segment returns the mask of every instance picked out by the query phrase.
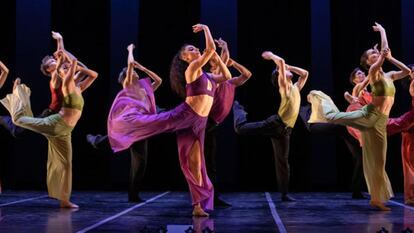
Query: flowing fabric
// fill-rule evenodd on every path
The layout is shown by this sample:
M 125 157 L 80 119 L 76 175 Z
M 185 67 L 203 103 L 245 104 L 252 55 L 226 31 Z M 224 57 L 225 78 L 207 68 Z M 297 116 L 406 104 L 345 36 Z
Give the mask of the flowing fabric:
M 229 80 L 218 85 L 214 96 L 214 100 L 209 116 L 213 121 L 217 124 L 221 123 L 228 115 L 232 107 L 235 93 L 236 85 L 232 84 Z

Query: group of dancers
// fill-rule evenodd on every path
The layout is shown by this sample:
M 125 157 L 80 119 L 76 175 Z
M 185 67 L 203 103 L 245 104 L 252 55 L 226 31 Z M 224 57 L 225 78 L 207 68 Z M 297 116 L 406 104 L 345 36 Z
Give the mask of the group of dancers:
M 236 88 L 246 82 L 252 75 L 248 69 L 231 58 L 226 42 L 222 39 L 214 40 L 207 25 L 197 24 L 192 27 L 194 33 L 203 32 L 206 44 L 203 52 L 193 45 L 184 44 L 173 58 L 170 69 L 170 84 L 173 91 L 183 99 L 183 103 L 168 111 L 156 107 L 154 93 L 163 81 L 157 74 L 138 63 L 133 56 L 134 44 L 128 46 L 127 66 L 119 73 L 118 82 L 123 87 L 114 100 L 107 119 L 107 136 L 100 137 L 89 135 L 88 140 L 95 145 L 107 139 L 114 153 L 130 149 L 131 159 L 129 202 L 143 202 L 139 195 L 147 160 L 149 137 L 165 132 L 176 132 L 180 166 L 188 185 L 192 202 L 194 216 L 208 216 L 207 211 L 213 210 L 214 205 L 229 205 L 214 194 L 216 172 L 215 153 L 215 136 L 217 127 L 233 109 L 235 133 L 242 135 L 258 135 L 269 137 L 273 145 L 277 182 L 282 201 L 296 201 L 288 194 L 289 180 L 289 156 L 290 136 L 299 114 L 311 132 L 325 132 L 340 131 L 356 161 L 353 194 L 354 199 L 363 197 L 360 191 L 362 180 L 361 164 L 371 198 L 370 205 L 382 210 L 390 210 L 384 204 L 394 195 L 385 170 L 387 135 L 403 133 L 402 145 L 405 203 L 414 205 L 414 108 L 399 118 L 388 119 L 394 100 L 395 88 L 392 82 L 409 76 L 409 90 L 414 105 L 414 83 L 413 66 L 408 67 L 394 58 L 388 46 L 385 29 L 379 24 L 374 24 L 373 29 L 381 34 L 381 50 L 375 47 L 364 52 L 361 58 L 361 65 L 369 71 L 367 77 L 362 69 L 355 69 L 351 75 L 351 81 L 355 86 L 352 92 L 344 95 L 350 104 L 346 112 L 340 112 L 331 99 L 321 91 L 311 91 L 307 98 L 312 107 L 301 106 L 301 91 L 309 77 L 309 71 L 286 63 L 284 59 L 268 51 L 262 53 L 263 59 L 275 62 L 275 67 L 271 76 L 272 84 L 278 89 L 281 99 L 278 112 L 262 121 L 248 122 L 247 113 L 239 102 L 234 100 Z M 42 61 L 41 72 L 50 77 L 51 105 L 38 117 L 33 117 L 30 105 L 30 89 L 17 78 L 14 82 L 13 92 L 1 100 L 11 117 L 1 116 L 0 123 L 14 135 L 26 129 L 42 134 L 48 139 L 47 184 L 49 196 L 59 200 L 62 208 L 79 208 L 70 199 L 72 183 L 72 156 L 71 133 L 81 116 L 84 103 L 82 94 L 96 79 L 99 74 L 89 69 L 64 48 L 63 39 L 59 33 L 52 32 L 52 36 L 57 42 L 57 51 L 51 56 L 46 56 Z M 381 66 L 386 59 L 401 70 L 384 73 Z M 9 73 L 7 67 L 1 63 L 0 88 Z M 228 67 L 233 67 L 241 74 L 233 78 Z M 142 71 L 150 77 L 141 79 L 135 69 Z M 216 51 L 216 43 L 221 49 L 220 56 Z M 292 81 L 294 75 L 298 76 L 297 82 Z M 367 88 L 369 83 L 371 87 L 371 94 Z

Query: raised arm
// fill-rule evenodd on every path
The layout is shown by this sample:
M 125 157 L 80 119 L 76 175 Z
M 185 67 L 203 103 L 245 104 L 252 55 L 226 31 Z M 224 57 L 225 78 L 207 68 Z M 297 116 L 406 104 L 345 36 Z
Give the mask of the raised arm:
M 98 73 L 95 71 L 88 68 L 82 67 L 83 66 L 78 66 L 77 72 L 74 79 L 76 80 L 80 79 L 82 80 L 78 82 L 77 86 L 80 88 L 81 92 L 85 91 L 86 89 L 90 87 L 91 84 L 95 81 L 98 76 Z
M 215 40 L 215 41 L 221 49 L 221 52 L 220 57 L 224 63 L 228 66 L 229 66 L 228 61 L 229 63 L 230 57 L 230 53 L 228 47 L 227 42 L 225 41 L 221 38 L 217 39 L 219 40 Z
M 56 32 L 52 31 L 52 36 L 57 42 L 57 51 L 62 51 L 66 54 L 65 55 L 69 62 L 71 62 L 71 60 L 75 59 L 75 56 L 64 48 L 63 36 L 58 32 Z M 82 62 L 78 61 L 78 65 L 83 66 L 81 67 L 87 68 Z
M 232 76 L 227 66 L 222 60 L 219 55 L 215 52 L 213 56 L 215 56 L 215 59 L 219 68 L 220 73 L 218 74 L 210 74 L 211 78 L 217 82 L 218 83 L 220 83 L 231 79 L 232 77 Z
M 139 62 L 134 61 L 134 67 L 146 73 L 154 82 L 152 83 L 152 87 L 155 92 L 161 84 L 162 82 L 162 80 L 157 74 L 150 70 L 138 63 Z
M 67 72 L 64 76 L 64 79 L 62 83 L 62 92 L 64 96 L 65 96 L 72 92 L 75 87 L 76 87 L 74 79 L 74 75 L 76 71 L 77 67 L 77 62 L 76 58 L 71 61 L 71 64 L 68 71 Z
M 392 71 L 388 72 L 393 80 L 397 80 L 401 79 L 405 77 L 411 73 L 411 69 L 401 62 L 393 57 L 391 53 L 391 51 L 389 51 L 386 55 L 386 59 L 391 63 L 400 69 L 400 71 Z
M 228 63 L 226 64 L 230 67 L 234 67 L 240 74 L 239 76 L 235 77 L 234 77 L 227 82 L 229 82 L 236 86 L 239 86 L 243 84 L 250 78 L 252 74 L 247 68 L 233 60 L 234 59 L 229 59 Z
M 278 82 L 279 88 L 286 89 L 287 85 L 286 72 L 285 62 L 284 59 L 283 59 L 269 51 L 266 51 L 262 53 L 262 57 L 267 60 L 271 60 L 274 61 L 278 68 L 278 74 L 279 72 L 278 78 Z
M 123 83 L 123 86 L 124 88 L 131 85 L 133 82 L 134 60 L 133 51 L 135 47 L 134 44 L 129 44 L 127 48 L 128 52 L 127 64 L 127 68 L 126 77 Z
M 201 32 L 199 31 L 204 31 L 205 39 L 206 43 L 206 47 L 204 51 L 201 56 L 197 59 L 191 62 L 188 67 L 186 72 L 188 71 L 192 73 L 200 69 L 210 60 L 211 56 L 215 53 L 216 47 L 208 26 L 201 24 L 197 24 L 193 26 L 193 32 L 196 33 Z M 190 80 L 188 81 L 192 81 L 194 80 Z
M 352 92 L 352 96 L 357 97 L 359 97 L 360 94 L 362 90 L 363 90 L 368 86 L 369 82 L 369 78 L 366 77 L 363 81 L 355 85 Z
M 298 81 L 294 84 L 299 88 L 300 91 L 303 88 L 308 78 L 309 72 L 306 70 L 295 66 L 285 65 L 288 66 L 290 71 L 300 76 L 299 77 Z
M 380 32 L 381 40 L 381 50 L 386 49 L 388 49 L 389 48 L 387 38 L 385 29 L 381 25 L 376 22 L 375 21 L 375 25 L 373 26 L 372 26 L 374 31 L 379 32 Z
M 371 80 L 372 79 L 379 77 L 375 74 L 380 71 L 382 66 L 385 59 L 386 54 L 389 52 L 389 49 L 383 49 L 380 54 L 376 62 L 370 66 L 368 74 L 368 78 L 369 76 L 370 78 L 370 82 L 374 82 L 378 80 Z
M 4 84 L 9 72 L 9 69 L 0 61 L 0 87 L 1 89 Z

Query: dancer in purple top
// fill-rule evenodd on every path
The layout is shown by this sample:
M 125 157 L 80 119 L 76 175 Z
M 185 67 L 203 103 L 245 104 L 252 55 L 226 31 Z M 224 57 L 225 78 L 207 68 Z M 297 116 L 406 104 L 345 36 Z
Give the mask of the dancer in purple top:
M 218 57 L 222 74 L 218 75 L 203 73 L 201 68 L 207 63 L 212 56 L 218 56 L 215 52 L 215 45 L 211 35 L 209 29 L 206 25 L 198 24 L 193 26 L 193 32 L 197 32 L 204 31 L 206 42 L 206 48 L 201 55 L 199 49 L 191 45 L 183 45 L 173 60 L 170 72 L 170 82 L 173 87 L 178 87 L 177 91 L 183 93 L 187 96 L 184 103 L 169 111 L 158 114 L 149 114 L 138 111 L 136 107 L 118 95 L 114 101 L 108 120 L 108 136 L 112 147 L 115 152 L 127 149 L 134 142 L 139 141 L 164 132 L 177 131 L 177 140 L 179 152 L 179 157 L 181 168 L 188 183 L 192 200 L 194 216 L 209 216 L 204 210 L 209 209 L 213 209 L 213 201 L 214 194 L 213 187 L 207 175 L 204 160 L 204 135 L 207 118 L 213 103 L 213 97 L 217 82 L 222 82 L 232 77 L 226 66 Z M 179 83 L 184 74 L 187 85 L 183 91 Z
M 218 85 L 214 98 L 213 104 L 209 116 L 206 128 L 205 143 L 205 158 L 208 176 L 215 187 L 214 205 L 216 206 L 227 207 L 232 205 L 219 198 L 219 192 L 217 191 L 216 180 L 216 161 L 215 157 L 216 153 L 216 136 L 219 124 L 223 122 L 230 112 L 231 108 L 232 108 L 236 87 L 243 85 L 251 76 L 251 72 L 245 67 L 230 58 L 230 55 L 226 41 L 221 39 L 216 40 L 216 42 L 221 49 L 221 54 L 220 56 L 223 62 L 227 64 L 227 67 L 234 67 L 240 74 L 240 75 Z M 217 60 L 212 58 L 209 63 L 211 67 L 211 72 L 216 74 L 220 73 Z

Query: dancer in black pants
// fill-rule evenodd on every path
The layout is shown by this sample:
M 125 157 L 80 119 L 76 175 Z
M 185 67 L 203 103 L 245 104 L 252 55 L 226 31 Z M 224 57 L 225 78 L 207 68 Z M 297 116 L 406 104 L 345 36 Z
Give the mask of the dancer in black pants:
M 275 162 L 277 181 L 282 201 L 294 201 L 296 200 L 288 195 L 289 180 L 290 172 L 288 159 L 289 155 L 290 136 L 298 115 L 300 106 L 300 91 L 305 84 L 308 77 L 308 72 L 303 69 L 285 64 L 284 60 L 270 52 L 263 52 L 262 57 L 267 60 L 273 60 L 277 66 L 272 75 L 272 83 L 277 84 L 281 99 L 279 110 L 277 115 L 273 115 L 263 121 L 255 122 L 247 122 L 247 114 L 242 106 L 235 100 L 233 107 L 234 121 L 235 130 L 238 134 L 245 135 L 258 135 L 270 137 L 273 147 Z M 292 72 L 300 76 L 298 81 L 293 84 L 292 79 Z

